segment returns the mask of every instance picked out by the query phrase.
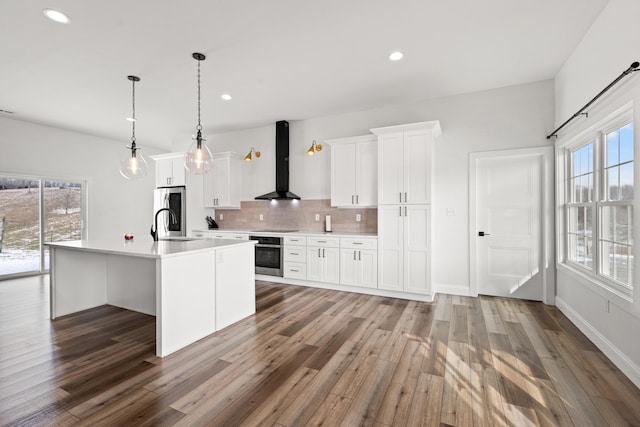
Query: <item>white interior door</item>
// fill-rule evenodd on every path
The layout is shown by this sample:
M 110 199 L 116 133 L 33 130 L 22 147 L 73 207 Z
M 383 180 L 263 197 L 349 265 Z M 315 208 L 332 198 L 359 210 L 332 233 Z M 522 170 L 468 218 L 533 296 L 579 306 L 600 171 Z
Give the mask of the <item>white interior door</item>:
M 510 155 L 496 154 L 495 157 L 488 156 L 472 159 L 475 165 L 475 228 L 470 229 L 475 239 L 477 292 L 481 294 L 535 300 L 543 300 L 543 279 L 542 250 L 543 180 L 543 156 L 536 154 Z

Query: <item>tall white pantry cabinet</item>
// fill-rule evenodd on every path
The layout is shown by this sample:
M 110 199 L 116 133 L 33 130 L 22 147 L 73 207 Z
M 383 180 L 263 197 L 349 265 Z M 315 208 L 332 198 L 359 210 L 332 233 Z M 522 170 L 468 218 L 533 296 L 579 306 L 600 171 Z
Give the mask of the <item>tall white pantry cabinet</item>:
M 439 121 L 429 121 L 410 124 L 370 129 L 378 138 L 378 288 L 382 289 L 431 296 L 431 208 L 433 189 L 433 148 L 435 140 L 441 133 Z

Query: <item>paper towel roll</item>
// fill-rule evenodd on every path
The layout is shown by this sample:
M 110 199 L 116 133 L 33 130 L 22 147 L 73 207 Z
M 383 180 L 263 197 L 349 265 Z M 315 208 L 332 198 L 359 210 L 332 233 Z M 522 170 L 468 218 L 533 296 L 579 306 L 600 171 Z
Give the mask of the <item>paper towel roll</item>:
M 326 232 L 330 232 L 332 231 L 331 220 L 331 215 L 327 214 L 325 218 L 325 230 Z

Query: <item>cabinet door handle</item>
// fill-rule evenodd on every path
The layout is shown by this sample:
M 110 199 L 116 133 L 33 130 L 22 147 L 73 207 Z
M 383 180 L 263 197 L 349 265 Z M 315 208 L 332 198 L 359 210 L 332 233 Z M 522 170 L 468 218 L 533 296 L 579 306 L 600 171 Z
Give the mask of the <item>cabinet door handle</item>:
M 402 200 L 402 194 L 400 191 L 399 196 L 399 201 L 401 204 Z
M 356 251 L 354 251 L 354 260 L 356 260 Z
M 404 194 L 405 204 L 407 201 L 407 192 L 405 192 Z
M 358 251 L 358 260 L 362 261 L 361 260 L 361 251 Z
M 354 195 L 352 195 L 352 202 L 350 203 L 354 204 Z
M 325 258 L 325 249 L 322 249 L 322 257 Z
M 299 255 L 299 253 L 295 252 L 290 252 L 291 255 Z
M 318 248 L 318 257 L 321 257 L 321 250 L 322 249 Z
M 361 245 L 364 243 L 362 242 L 352 242 L 353 245 Z
M 359 195 L 356 195 L 356 204 L 359 204 Z
M 402 216 L 402 208 L 400 205 L 399 210 L 399 216 Z
M 405 205 L 404 210 L 405 212 L 404 213 L 405 218 L 407 215 L 407 208 Z
M 290 269 L 291 272 L 299 272 L 299 270 L 295 269 Z

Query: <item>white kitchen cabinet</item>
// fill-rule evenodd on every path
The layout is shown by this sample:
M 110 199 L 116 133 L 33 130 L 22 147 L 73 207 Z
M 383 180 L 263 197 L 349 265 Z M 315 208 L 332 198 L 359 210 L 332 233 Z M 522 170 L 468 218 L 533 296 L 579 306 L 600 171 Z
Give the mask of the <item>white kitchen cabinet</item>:
M 198 238 L 217 239 L 240 240 L 249 240 L 249 234 L 245 233 L 241 233 L 230 231 L 219 230 L 214 229 L 214 230 L 192 230 L 192 236 Z
M 241 155 L 231 152 L 213 153 L 211 169 L 209 173 L 203 176 L 203 198 L 204 207 L 225 208 L 240 208 L 241 190 Z
M 377 287 L 377 239 L 363 239 L 341 238 L 340 261 L 340 284 L 347 285 L 375 288 Z
M 327 238 L 307 237 L 307 279 L 314 281 L 332 283 L 339 283 L 340 279 L 340 272 L 339 268 L 340 262 L 339 238 L 331 237 Z
M 186 171 L 184 167 L 184 153 L 169 153 L 159 155 L 149 156 L 156 162 L 156 187 L 185 186 L 186 184 Z
M 378 288 L 382 289 L 420 294 L 430 294 L 431 290 L 430 280 L 430 205 L 401 205 L 383 205 L 378 208 Z
M 306 236 L 284 236 L 284 253 L 283 257 L 284 261 L 284 266 L 283 277 L 288 278 L 306 280 L 307 278 L 307 246 Z
M 441 133 L 439 121 L 426 122 L 372 129 L 370 130 L 378 136 L 378 205 L 403 204 L 430 204 L 433 184 L 433 149 L 434 141 Z
M 356 208 L 363 207 L 377 207 L 378 159 L 377 138 L 373 135 L 367 135 L 358 137 L 344 138 L 324 141 L 331 146 L 331 206 L 338 207 Z

